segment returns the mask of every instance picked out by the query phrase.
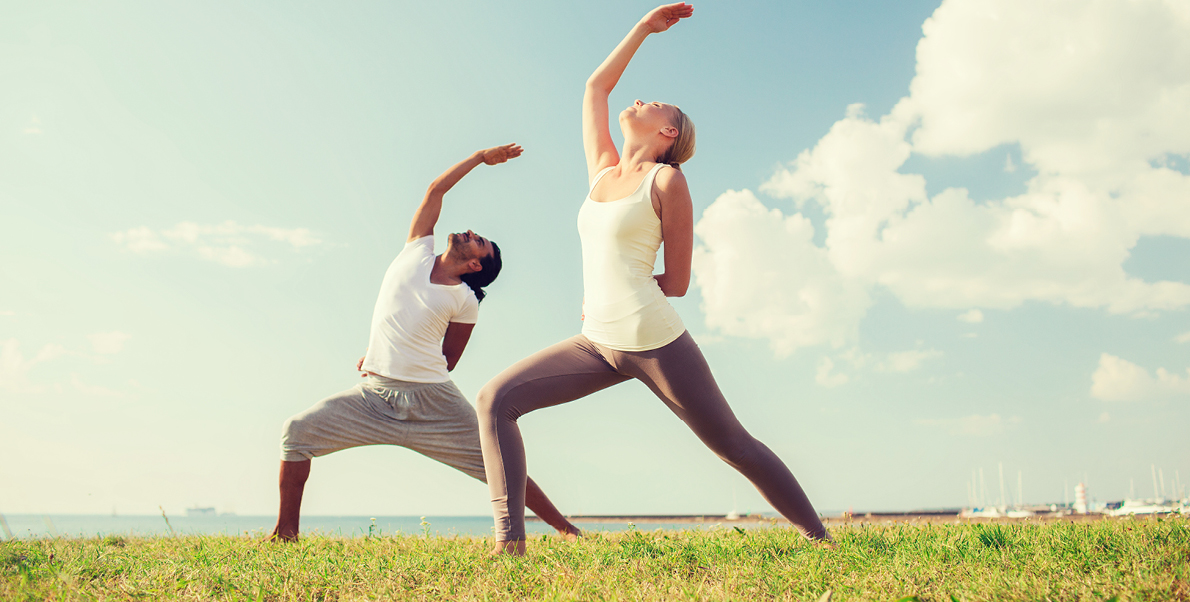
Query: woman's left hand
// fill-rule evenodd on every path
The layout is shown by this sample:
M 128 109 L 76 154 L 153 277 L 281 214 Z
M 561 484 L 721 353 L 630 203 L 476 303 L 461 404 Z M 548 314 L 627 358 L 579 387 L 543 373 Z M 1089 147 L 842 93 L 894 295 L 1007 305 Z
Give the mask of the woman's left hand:
M 693 13 L 693 6 L 685 3 L 675 3 L 677 4 L 663 5 L 653 10 L 644 17 L 641 22 L 649 29 L 651 33 L 659 33 L 667 31 L 671 26 L 677 23 L 680 19 L 691 17 Z

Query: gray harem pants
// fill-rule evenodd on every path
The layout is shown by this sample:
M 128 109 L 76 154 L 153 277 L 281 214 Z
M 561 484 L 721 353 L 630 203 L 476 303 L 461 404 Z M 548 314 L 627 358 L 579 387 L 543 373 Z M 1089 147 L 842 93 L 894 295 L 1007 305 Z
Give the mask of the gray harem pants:
M 281 457 L 282 461 L 302 461 L 352 447 L 368 445 L 395 445 L 408 448 L 486 482 L 485 470 L 480 445 L 476 412 L 452 381 L 437 383 L 414 383 L 370 375 L 365 382 L 322 400 L 307 410 L 288 419 L 282 428 Z

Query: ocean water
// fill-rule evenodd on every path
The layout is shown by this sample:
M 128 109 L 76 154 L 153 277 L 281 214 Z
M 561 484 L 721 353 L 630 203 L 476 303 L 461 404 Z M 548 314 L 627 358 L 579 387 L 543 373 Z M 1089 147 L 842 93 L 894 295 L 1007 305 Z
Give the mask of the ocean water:
M 234 535 L 262 537 L 271 532 L 276 520 L 276 516 L 248 516 L 230 515 L 208 516 L 168 516 L 168 522 L 160 515 L 133 516 L 3 514 L 0 535 L 5 539 L 59 537 L 84 538 L 112 535 L 151 536 L 176 534 L 187 535 Z M 406 516 L 303 516 L 301 521 L 302 534 L 319 534 L 340 537 L 365 537 L 369 535 L 420 535 L 426 533 L 437 536 L 464 536 L 483 537 L 491 535 L 493 524 L 491 516 L 432 516 L 424 517 Z M 665 529 L 670 530 L 715 528 L 712 523 L 681 523 L 575 522 L 578 527 L 586 531 L 620 531 L 632 528 L 643 530 Z M 553 529 L 541 521 L 528 521 L 526 527 L 528 535 L 553 533 Z M 755 525 L 740 525 L 747 528 Z

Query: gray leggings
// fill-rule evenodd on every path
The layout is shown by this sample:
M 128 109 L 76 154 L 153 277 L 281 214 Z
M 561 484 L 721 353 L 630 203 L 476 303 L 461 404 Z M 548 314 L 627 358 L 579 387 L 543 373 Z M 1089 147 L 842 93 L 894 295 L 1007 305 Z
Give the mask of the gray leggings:
M 511 366 L 486 384 L 477 397 L 481 444 L 493 506 L 497 541 L 524 540 L 524 493 L 527 474 L 524 448 L 517 423 L 519 417 L 533 410 L 569 402 L 635 377 L 647 385 L 710 449 L 752 482 L 765 499 L 810 539 L 823 539 L 828 535 L 809 500 L 789 469 L 769 448 L 751 436 L 737 420 L 718 387 L 706 361 L 688 331 L 671 343 L 658 349 L 641 352 L 625 352 L 602 347 L 581 334 L 547 348 Z

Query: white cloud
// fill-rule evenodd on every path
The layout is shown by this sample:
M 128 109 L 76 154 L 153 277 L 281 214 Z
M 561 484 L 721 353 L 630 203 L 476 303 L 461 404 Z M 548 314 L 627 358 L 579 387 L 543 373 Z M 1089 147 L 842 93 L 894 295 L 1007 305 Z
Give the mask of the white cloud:
M 113 240 L 118 244 L 125 246 L 131 251 L 141 253 L 164 250 L 169 248 L 155 232 L 145 227 L 140 227 L 117 233 L 111 235 Z
M 826 344 L 838 347 L 852 337 L 857 323 L 869 305 L 869 299 L 862 286 L 839 275 L 831 266 L 825 252 L 812 243 L 814 231 L 809 220 L 800 215 L 784 216 L 778 211 L 765 208 L 750 191 L 730 191 L 721 195 L 705 213 L 695 230 L 703 242 L 694 252 L 694 275 L 702 291 L 702 305 L 709 327 L 730 335 L 768 338 L 777 355 L 785 355 L 801 347 Z
M 90 341 L 95 352 L 101 354 L 117 354 L 122 350 L 125 342 L 132 337 L 131 335 L 117 331 L 105 333 L 96 333 L 87 336 Z
M 834 368 L 834 362 L 828 357 L 822 357 L 818 365 L 816 372 L 815 381 L 821 386 L 830 388 L 842 385 L 848 382 L 848 375 L 841 373 L 831 373 Z
M 1098 423 L 1109 423 L 1111 418 L 1109 413 L 1105 411 L 1105 412 L 1101 413 L 1097 420 Z
M 77 374 L 71 373 L 71 384 L 77 392 L 84 395 L 100 397 L 124 397 L 123 393 L 98 385 L 87 385 L 80 380 Z
M 56 359 L 67 353 L 61 345 L 48 344 L 44 346 L 32 358 L 26 359 L 20 349 L 19 341 L 15 339 L 7 339 L 0 344 L 0 390 L 12 393 L 40 393 L 45 391 L 45 387 L 31 383 L 28 377 L 29 371 L 38 364 Z
M 1182 282 L 1147 282 L 1127 275 L 1122 264 L 1142 236 L 1190 237 L 1190 176 L 1163 166 L 1161 159 L 1190 152 L 1190 4 L 1162 0 L 1039 3 L 1028 0 L 946 0 L 924 25 L 909 93 L 887 115 L 871 120 L 854 104 L 821 140 L 760 187 L 767 194 L 820 205 L 826 217 L 824 246 L 812 243 L 812 227 L 801 214 L 766 209 L 749 191 L 724 193 L 707 210 L 695 229 L 702 240 L 694 275 L 703 292 L 708 326 L 733 335 L 770 338 L 775 348 L 850 343 L 876 286 L 890 291 L 905 307 L 952 309 L 1011 309 L 1031 301 L 1139 315 L 1190 307 L 1190 285 Z M 962 157 L 1008 144 L 1019 145 L 1022 163 L 1036 173 L 1021 195 L 978 203 L 962 188 L 949 188 L 929 198 L 922 175 L 899 172 L 911 154 Z M 847 310 L 810 312 L 797 303 L 757 304 L 775 282 L 787 285 L 775 296 L 793 295 L 816 284 L 829 287 L 831 302 Z M 746 274 L 757 263 L 786 267 L 751 286 L 723 274 L 738 265 Z M 768 237 L 783 223 L 796 254 L 781 254 Z M 739 213 L 746 203 L 753 218 L 724 222 L 724 214 Z
M 860 371 L 869 368 L 877 372 L 898 374 L 911 372 L 920 369 L 926 360 L 941 356 L 943 352 L 933 349 L 920 349 L 882 354 L 864 353 L 857 347 L 853 347 L 831 358 L 826 356 L 821 358 L 816 367 L 816 382 L 823 387 L 836 387 L 851 381 L 847 374 L 835 372 L 836 360 L 847 362 L 854 371 Z
M 1179 335 L 1175 337 L 1175 341 L 1179 343 L 1190 343 L 1190 331 Z
M 978 309 L 972 309 L 957 316 L 957 320 L 968 323 L 974 324 L 983 322 L 984 316 L 982 312 Z
M 36 116 L 33 116 L 30 121 L 28 125 L 23 129 L 23 133 L 29 135 L 38 135 L 42 133 L 40 121 Z
M 1138 365 L 1107 353 L 1102 353 L 1098 367 L 1092 376 L 1091 396 L 1104 401 L 1138 401 L 1190 395 L 1190 367 L 1184 377 L 1159 367 L 1153 375 L 1148 370 Z
M 960 418 L 946 419 L 919 419 L 914 422 L 920 425 L 940 428 L 954 435 L 958 435 L 982 437 L 999 435 L 1003 433 L 1007 427 L 1021 422 L 1020 418 L 1015 416 L 1005 419 L 997 414 L 985 415 L 974 415 Z
M 225 247 L 200 246 L 196 249 L 200 257 L 216 262 L 229 267 L 248 267 L 267 264 L 267 261 L 248 252 L 235 245 Z
M 881 372 L 902 373 L 910 372 L 919 369 L 923 362 L 928 359 L 941 356 L 941 351 L 930 349 L 928 350 L 911 350 L 907 351 L 890 353 L 886 359 L 880 361 L 876 366 L 876 370 Z
M 6 316 L 4 317 L 15 316 L 16 312 L 12 310 L 0 310 L 0 316 Z
M 159 232 L 145 227 L 134 228 L 111 235 L 113 240 L 133 252 L 144 253 L 172 250 L 190 251 L 202 258 L 230 267 L 247 267 L 265 265 L 273 262 L 254 251 L 263 242 L 272 242 L 287 245 L 294 251 L 322 243 L 310 230 L 303 228 L 288 229 L 257 225 L 245 227 L 231 220 L 217 225 L 203 225 L 191 222 L 182 222 L 173 227 Z

